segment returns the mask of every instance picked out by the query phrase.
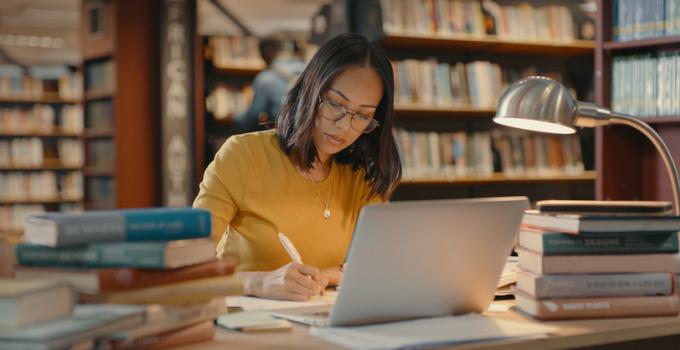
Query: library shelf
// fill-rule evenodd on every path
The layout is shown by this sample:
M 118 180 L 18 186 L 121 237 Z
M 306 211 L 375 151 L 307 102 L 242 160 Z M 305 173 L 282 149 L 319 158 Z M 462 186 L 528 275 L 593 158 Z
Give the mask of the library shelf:
M 0 199 L 0 205 L 26 204 L 52 204 L 73 203 L 78 203 L 82 202 L 82 199 L 55 198 L 49 199 Z
M 432 107 L 416 105 L 395 105 L 395 113 L 397 117 L 431 117 L 454 118 L 488 118 L 495 115 L 496 109 L 488 109 L 469 107 Z
M 83 135 L 79 133 L 69 132 L 65 132 L 55 128 L 52 132 L 30 131 L 8 131 L 4 132 L 0 131 L 0 138 L 6 138 L 29 137 L 37 137 L 50 138 L 54 137 L 56 138 L 60 137 L 69 138 L 77 138 Z
M 605 51 L 623 51 L 641 49 L 653 49 L 667 47 L 673 47 L 677 48 L 680 47 L 680 36 L 671 36 L 667 37 L 663 37 L 639 40 L 627 41 L 607 41 L 603 42 L 602 49 Z
M 580 174 L 561 174 L 550 176 L 508 176 L 501 173 L 497 173 L 487 177 L 465 177 L 457 179 L 413 179 L 403 180 L 399 186 L 432 186 L 455 185 L 473 185 L 496 184 L 544 183 L 565 183 L 588 182 L 596 181 L 596 173 L 593 171 L 586 171 Z
M 457 36 L 453 35 L 430 34 L 422 35 L 415 34 L 403 35 L 386 35 L 380 42 L 385 48 L 403 48 L 440 49 L 451 49 L 459 51 L 481 51 L 500 54 L 518 54 L 525 55 L 529 54 L 568 57 L 573 56 L 592 55 L 595 48 L 595 41 L 577 40 L 566 42 L 544 40 L 538 41 L 529 41 L 518 39 L 508 39 L 490 35 L 479 37 L 464 35 Z
M 36 98 L 8 97 L 10 96 L 0 96 L 0 104 L 77 104 L 81 101 L 68 99 L 63 99 L 56 95 L 49 94 L 45 94 L 44 96 Z
M 21 164 L 13 165 L 0 165 L 0 171 L 77 171 L 81 169 L 81 167 L 76 165 L 64 165 L 57 161 L 47 161 L 40 165 L 19 165 Z
M 229 66 L 213 67 L 213 73 L 223 74 L 246 75 L 256 75 L 265 69 L 263 67 L 247 65 L 231 65 Z

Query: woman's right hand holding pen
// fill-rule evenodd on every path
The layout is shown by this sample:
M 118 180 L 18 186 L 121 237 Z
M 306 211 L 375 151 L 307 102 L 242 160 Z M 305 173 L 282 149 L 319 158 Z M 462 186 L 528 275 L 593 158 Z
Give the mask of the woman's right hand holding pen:
M 320 279 L 320 274 L 319 269 L 313 266 L 301 264 L 293 262 L 285 265 L 271 272 L 259 272 L 250 276 L 246 284 L 246 293 L 252 295 L 263 298 L 297 301 L 308 301 L 312 296 L 319 295 L 326 286 Z

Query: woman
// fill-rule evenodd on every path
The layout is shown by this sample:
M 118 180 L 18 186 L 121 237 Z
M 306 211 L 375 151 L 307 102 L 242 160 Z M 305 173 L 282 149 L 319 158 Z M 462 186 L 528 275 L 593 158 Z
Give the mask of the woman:
M 235 255 L 239 261 L 239 274 L 245 278 L 245 293 L 261 297 L 302 301 L 322 292 L 327 285 L 336 285 L 341 281 L 343 263 L 359 211 L 365 204 L 387 200 L 401 176 L 401 167 L 392 133 L 393 95 L 394 84 L 391 66 L 387 55 L 361 35 L 343 34 L 332 39 L 321 47 L 288 93 L 277 123 L 277 129 L 234 136 L 227 140 L 206 170 L 194 206 L 211 210 L 213 220 L 212 238 L 219 239 L 218 255 Z M 278 232 L 284 232 L 298 249 L 304 264 L 292 263 L 278 239 Z

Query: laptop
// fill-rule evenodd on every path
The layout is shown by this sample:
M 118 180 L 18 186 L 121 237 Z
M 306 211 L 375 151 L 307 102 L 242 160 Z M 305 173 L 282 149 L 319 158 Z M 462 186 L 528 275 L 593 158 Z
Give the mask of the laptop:
M 493 299 L 499 277 L 510 253 L 528 202 L 527 197 L 499 197 L 491 198 L 448 200 L 408 201 L 366 206 L 360 212 L 347 258 L 343 279 L 334 305 L 317 306 L 278 310 L 272 316 L 319 327 L 328 326 L 350 326 L 485 311 Z

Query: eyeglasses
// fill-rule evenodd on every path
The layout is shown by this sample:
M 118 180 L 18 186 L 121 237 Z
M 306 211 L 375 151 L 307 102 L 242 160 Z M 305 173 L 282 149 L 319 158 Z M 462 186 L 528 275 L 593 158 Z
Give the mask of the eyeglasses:
M 356 112 L 341 104 L 331 100 L 319 97 L 319 106 L 320 114 L 323 118 L 336 123 L 349 115 L 350 117 L 350 127 L 354 130 L 361 133 L 369 133 L 376 129 L 379 125 L 378 121 L 366 115 Z

